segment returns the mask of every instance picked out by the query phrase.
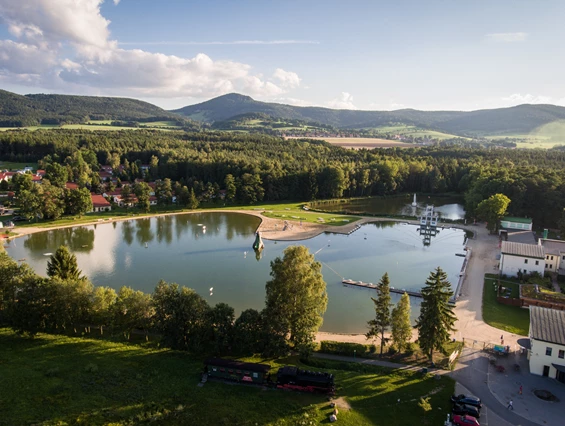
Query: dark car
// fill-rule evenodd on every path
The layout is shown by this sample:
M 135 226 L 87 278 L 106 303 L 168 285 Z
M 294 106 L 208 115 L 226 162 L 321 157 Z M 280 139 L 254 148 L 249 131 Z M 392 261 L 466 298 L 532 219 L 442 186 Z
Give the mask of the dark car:
M 480 410 L 476 407 L 469 405 L 455 403 L 452 409 L 452 413 L 458 415 L 468 415 L 472 416 L 476 418 L 480 418 Z
M 467 396 L 463 394 L 459 394 L 461 395 L 453 395 L 450 400 L 454 403 L 456 403 L 468 405 L 476 407 L 479 409 L 482 408 L 482 404 L 480 399 L 476 397 L 472 396 Z
M 480 426 L 480 425 L 479 421 L 475 418 L 467 415 L 463 416 L 458 415 L 454 415 L 453 418 L 452 423 L 456 426 Z
M 5 227 L 13 227 L 15 226 L 13 222 L 11 221 L 5 221 L 4 224 Z
M 24 218 L 26 217 L 20 216 L 16 216 L 12 218 L 13 223 L 14 222 L 27 221 L 28 219 Z

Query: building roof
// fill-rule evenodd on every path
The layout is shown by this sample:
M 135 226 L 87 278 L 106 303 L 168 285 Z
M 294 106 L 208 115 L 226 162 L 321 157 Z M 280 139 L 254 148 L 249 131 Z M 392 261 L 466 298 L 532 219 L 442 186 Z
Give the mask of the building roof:
M 95 194 L 91 194 L 92 204 L 93 202 L 93 207 L 107 207 L 112 205 L 101 195 Z
M 518 223 L 530 224 L 532 223 L 532 219 L 530 218 L 523 218 L 508 216 L 506 216 L 501 219 L 502 221 L 506 221 Z
M 518 243 L 516 242 L 502 241 L 501 252 L 502 254 L 518 256 L 544 259 L 544 249 L 542 245 Z
M 565 345 L 565 311 L 558 310 L 534 306 L 530 306 L 530 337 L 534 339 L 556 344 Z
M 67 189 L 71 190 L 75 190 L 79 188 L 78 184 L 77 184 L 73 182 L 67 182 L 65 185 Z
M 545 249 L 546 254 L 547 253 L 558 254 L 564 252 L 565 252 L 565 241 L 549 239 L 540 239 L 542 245 Z

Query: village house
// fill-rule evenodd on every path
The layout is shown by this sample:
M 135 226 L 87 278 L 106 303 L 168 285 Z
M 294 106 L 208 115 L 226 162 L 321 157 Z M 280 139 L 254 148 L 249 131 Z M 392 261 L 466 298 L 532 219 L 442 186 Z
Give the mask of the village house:
M 91 194 L 92 203 L 93 205 L 93 210 L 90 212 L 100 212 L 111 211 L 111 204 L 101 195 L 95 194 Z
M 530 373 L 553 378 L 565 384 L 565 311 L 546 308 L 535 306 L 530 306 L 530 349 L 528 354 Z
M 555 272 L 561 275 L 565 275 L 565 241 L 541 238 L 538 240 L 538 244 L 544 248 L 545 256 L 545 271 L 550 272 Z
M 519 273 L 526 274 L 530 274 L 536 272 L 543 276 L 545 269 L 545 256 L 544 247 L 540 245 L 520 243 L 516 242 L 502 241 L 501 249 L 500 270 L 501 275 L 516 277 Z

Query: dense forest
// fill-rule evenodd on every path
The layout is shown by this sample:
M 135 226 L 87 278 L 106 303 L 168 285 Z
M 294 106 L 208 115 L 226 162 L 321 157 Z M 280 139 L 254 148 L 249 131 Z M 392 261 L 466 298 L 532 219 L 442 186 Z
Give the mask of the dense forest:
M 86 160 L 94 172 L 102 164 L 111 164 L 116 170 L 121 163 L 121 180 L 129 180 L 140 176 L 140 164 L 149 164 L 151 179 L 170 179 L 192 188 L 199 197 L 208 188 L 225 188 L 229 184 L 238 190 L 234 200 L 243 203 L 284 200 L 307 200 L 360 196 L 389 195 L 407 192 L 438 194 L 451 192 L 465 195 L 468 217 L 473 217 L 477 203 L 499 192 L 510 198 L 509 214 L 532 217 L 537 226 L 556 227 L 565 206 L 565 152 L 561 150 L 520 150 L 475 148 L 443 145 L 405 149 L 349 150 L 312 140 L 285 140 L 271 136 L 214 132 L 199 133 L 179 132 L 170 133 L 146 130 L 105 132 L 70 130 L 53 130 L 32 132 L 8 132 L 0 134 L 0 158 L 11 161 L 28 162 L 43 160 L 43 164 L 77 162 L 78 153 Z M 96 189 L 96 182 L 81 177 L 80 184 Z
M 191 121 L 176 114 L 164 110 L 152 104 L 134 99 L 111 97 L 78 96 L 45 94 L 33 94 L 24 96 L 9 92 L 0 90 L 0 127 L 17 127 L 34 126 L 42 124 L 52 124 L 56 125 L 86 122 L 90 120 L 116 120 L 141 122 L 167 120 L 175 120 L 190 125 Z
M 245 113 L 262 113 L 277 119 L 313 122 L 340 128 L 359 129 L 401 124 L 409 125 L 438 130 L 458 135 L 472 135 L 514 133 L 528 133 L 540 126 L 556 121 L 565 119 L 565 108 L 552 105 L 532 105 L 526 104 L 508 108 L 489 109 L 466 112 L 458 111 L 422 111 L 411 109 L 391 111 L 338 110 L 318 107 L 300 107 L 288 105 L 255 101 L 250 97 L 233 93 L 218 97 L 199 104 L 187 106 L 173 111 L 195 120 L 212 122 L 228 120 Z

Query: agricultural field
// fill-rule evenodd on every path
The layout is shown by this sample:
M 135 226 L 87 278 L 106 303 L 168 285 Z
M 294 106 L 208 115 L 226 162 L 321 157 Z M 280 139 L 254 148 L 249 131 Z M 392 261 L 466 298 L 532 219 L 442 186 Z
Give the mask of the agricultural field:
M 357 149 L 392 148 L 390 147 L 405 148 L 414 147 L 417 145 L 396 141 L 377 138 L 341 138 L 321 137 L 316 139 L 323 140 L 333 145 L 351 149 Z
M 366 130 L 373 130 L 379 133 L 391 133 L 415 137 L 428 137 L 440 140 L 456 138 L 461 138 L 461 136 L 456 135 L 443 132 L 420 128 L 419 127 L 401 124 L 393 126 L 385 126 L 363 129 Z M 467 137 L 462 139 L 468 139 Z
M 326 396 L 210 381 L 201 387 L 197 386 L 203 366 L 202 360 L 187 353 L 156 348 L 152 342 L 136 345 L 94 339 L 42 334 L 33 339 L 19 337 L 8 329 L 0 329 L 0 374 L 3 384 L 0 388 L 0 425 L 45 424 L 131 425 L 152 423 L 174 425 L 315 425 L 327 422 L 332 409 Z M 306 366 L 294 357 L 280 359 L 245 359 L 249 361 L 270 364 L 273 372 L 283 365 L 295 365 L 312 370 L 328 371 L 334 374 L 337 387 L 338 424 L 347 426 L 429 424 L 441 424 L 450 407 L 449 397 L 454 392 L 454 380 L 443 376 L 438 381 L 431 375 L 343 362 L 333 362 L 314 359 Z M 428 398 L 429 405 L 420 403 L 420 398 Z
M 502 139 L 506 138 L 513 139 L 519 139 L 516 143 L 518 148 L 530 148 L 534 149 L 538 148 L 543 149 L 549 149 L 559 145 L 565 145 L 565 120 L 559 120 L 554 122 L 543 125 L 537 128 L 531 132 L 526 134 L 510 133 L 491 135 L 486 136 L 487 139 Z

